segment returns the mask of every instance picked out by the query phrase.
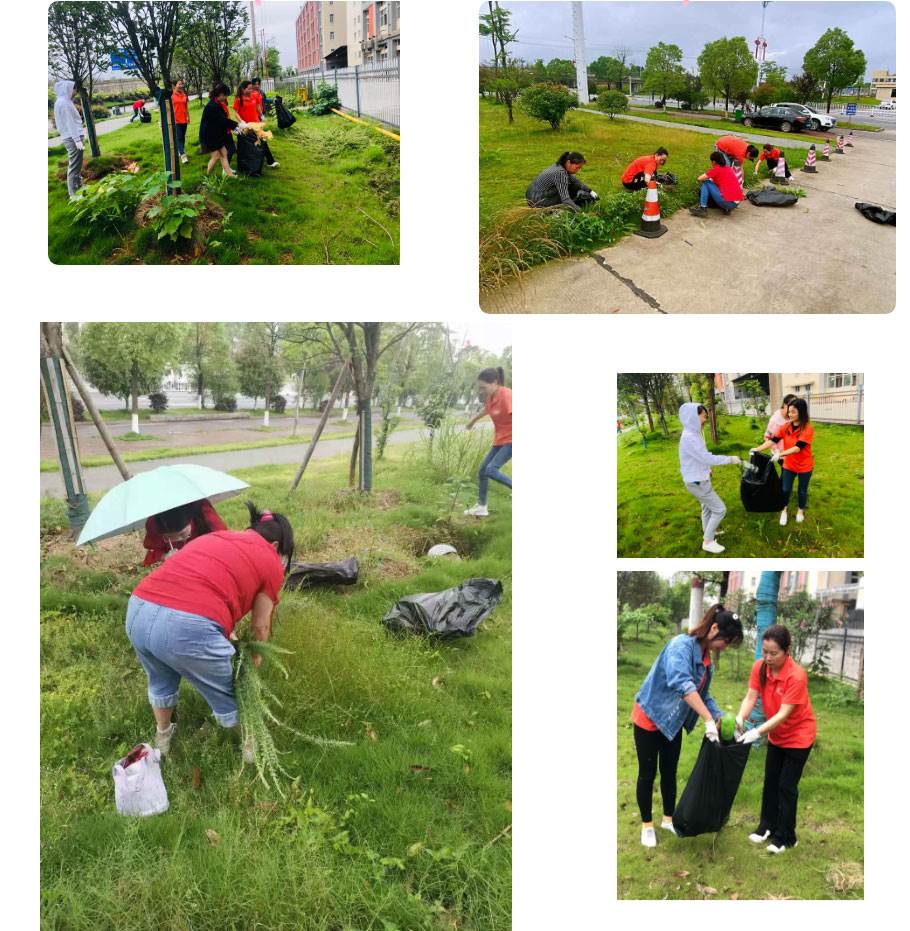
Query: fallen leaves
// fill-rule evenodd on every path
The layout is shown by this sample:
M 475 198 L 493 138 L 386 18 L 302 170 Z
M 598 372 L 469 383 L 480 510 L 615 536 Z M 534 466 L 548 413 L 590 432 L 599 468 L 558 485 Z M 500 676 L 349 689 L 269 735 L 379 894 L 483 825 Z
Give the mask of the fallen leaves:
M 201 772 L 200 768 L 197 766 L 192 767 L 192 788 L 197 791 L 201 786 L 202 781 Z
M 709 886 L 705 886 L 697 882 L 695 884 L 697 890 L 701 893 L 705 895 L 717 895 L 717 889 L 713 887 Z
M 205 834 L 211 846 L 216 847 L 220 845 L 221 839 L 220 835 L 215 830 L 211 829 L 206 829 Z
M 440 676 L 435 676 L 431 681 L 431 685 L 435 688 L 441 688 L 444 684 L 444 679 Z
M 368 722 L 364 722 L 367 736 L 370 740 L 374 742 L 378 742 L 379 740 L 378 734 L 372 726 L 371 722 L 366 721 Z

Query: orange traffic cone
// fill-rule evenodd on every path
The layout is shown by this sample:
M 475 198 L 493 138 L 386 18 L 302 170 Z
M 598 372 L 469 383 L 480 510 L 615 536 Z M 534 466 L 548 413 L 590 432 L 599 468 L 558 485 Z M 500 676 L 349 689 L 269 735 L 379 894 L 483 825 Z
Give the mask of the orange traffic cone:
M 816 151 L 814 143 L 810 148 L 808 152 L 806 161 L 801 171 L 808 173 L 817 173 L 816 164 Z
M 656 182 L 653 178 L 649 181 L 640 228 L 635 234 L 648 238 L 658 238 L 668 231 L 667 227 L 661 224 L 661 219 L 658 194 Z
M 848 147 L 854 147 L 853 135 L 853 131 L 849 131 L 845 145 Z
M 835 154 L 845 154 L 844 149 L 844 138 L 843 134 L 839 134 L 837 138 Z
M 830 143 L 830 139 L 826 137 L 823 149 L 823 153 L 820 158 L 825 161 L 830 161 L 830 154 L 831 150 Z

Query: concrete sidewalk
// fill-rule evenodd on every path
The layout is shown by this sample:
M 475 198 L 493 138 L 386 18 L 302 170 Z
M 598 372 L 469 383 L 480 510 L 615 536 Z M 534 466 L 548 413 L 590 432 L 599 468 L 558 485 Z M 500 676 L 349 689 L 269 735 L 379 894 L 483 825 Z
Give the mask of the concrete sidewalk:
M 757 208 L 746 201 L 728 217 L 712 210 L 706 219 L 695 218 L 683 209 L 664 221 L 669 232 L 657 240 L 629 235 L 613 246 L 586 256 L 552 262 L 526 273 L 517 281 L 480 298 L 481 308 L 488 313 L 620 313 L 680 314 L 689 313 L 888 313 L 894 309 L 896 297 L 896 229 L 866 220 L 853 205 L 862 200 L 894 209 L 896 202 L 896 133 L 889 130 L 860 140 L 842 156 L 832 154 L 830 162 L 818 162 L 816 175 L 795 171 L 792 183 L 808 192 L 797 204 L 786 208 Z

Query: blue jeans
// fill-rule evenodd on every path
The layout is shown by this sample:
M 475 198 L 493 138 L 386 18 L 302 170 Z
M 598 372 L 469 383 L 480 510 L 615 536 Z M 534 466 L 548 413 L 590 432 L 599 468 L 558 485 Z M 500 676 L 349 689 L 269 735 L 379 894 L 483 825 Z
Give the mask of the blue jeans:
M 700 204 L 702 208 L 707 207 L 709 198 L 719 207 L 728 211 L 736 208 L 739 205 L 735 202 L 726 201 L 722 196 L 719 188 L 713 180 L 709 179 L 701 183 L 700 196 Z
M 483 460 L 479 470 L 479 484 L 478 503 L 486 506 L 488 493 L 489 481 L 491 479 L 512 489 L 512 482 L 510 478 L 498 470 L 512 458 L 512 444 L 505 444 L 497 446 L 493 446 Z
M 175 135 L 178 153 L 182 157 L 185 153 L 185 143 L 188 126 L 186 123 L 175 123 Z
M 126 620 L 126 633 L 148 677 L 148 697 L 153 708 L 173 708 L 177 705 L 180 680 L 184 678 L 200 693 L 209 705 L 218 724 L 225 728 L 239 724 L 237 703 L 234 695 L 232 659 L 235 650 L 218 623 L 210 619 L 155 604 L 132 595 L 128 605 Z
M 808 488 L 812 475 L 812 471 L 800 473 L 796 473 L 783 467 L 782 472 L 782 488 L 784 499 L 784 508 L 788 505 L 794 484 L 798 476 L 798 507 L 803 510 L 806 508 Z

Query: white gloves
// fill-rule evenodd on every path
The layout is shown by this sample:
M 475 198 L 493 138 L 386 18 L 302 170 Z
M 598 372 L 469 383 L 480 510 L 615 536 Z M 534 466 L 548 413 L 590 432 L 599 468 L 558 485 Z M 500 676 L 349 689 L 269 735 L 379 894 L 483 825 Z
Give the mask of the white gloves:
M 590 197 L 595 200 L 598 200 L 599 198 L 596 192 L 592 191 L 590 193 Z
M 780 451 L 775 449 L 772 453 L 771 458 L 772 461 L 775 462 L 779 461 L 780 457 Z
M 757 452 L 757 448 L 749 448 L 751 449 L 749 451 L 750 455 L 755 453 Z
M 707 720 L 705 723 L 705 736 L 711 741 L 715 743 L 719 742 L 719 737 L 716 723 L 712 720 Z
M 731 459 L 731 464 L 737 465 L 741 465 L 744 463 L 743 462 L 741 458 L 736 456 L 732 456 Z
M 758 740 L 761 736 L 757 728 L 753 728 L 748 730 L 743 734 L 736 738 L 737 742 L 746 744 L 750 744 Z
M 242 130 L 247 129 L 246 128 L 248 124 L 244 121 L 239 119 L 237 128 L 242 131 Z
M 79 140 L 74 140 L 76 147 L 79 151 L 84 151 L 84 141 L 81 139 L 77 139 Z

